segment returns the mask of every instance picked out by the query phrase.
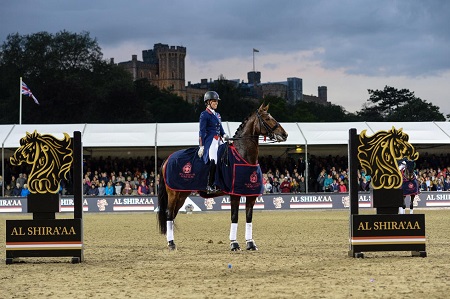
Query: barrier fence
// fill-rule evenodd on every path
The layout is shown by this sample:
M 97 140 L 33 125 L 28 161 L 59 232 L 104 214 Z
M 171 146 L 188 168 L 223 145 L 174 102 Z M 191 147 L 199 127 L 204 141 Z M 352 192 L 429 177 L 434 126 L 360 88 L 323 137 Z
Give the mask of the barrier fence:
M 265 194 L 257 198 L 257 201 L 254 207 L 255 210 L 283 210 L 306 209 L 346 209 L 350 207 L 349 193 L 312 193 L 306 194 Z M 83 212 L 137 212 L 154 211 L 157 207 L 159 199 L 155 196 L 118 196 L 90 197 L 86 196 L 83 200 Z M 189 205 L 188 210 L 199 211 L 221 211 L 230 209 L 230 200 L 229 196 L 223 196 L 212 198 L 203 198 L 199 196 L 191 195 L 187 199 L 180 211 L 186 211 L 186 206 Z M 432 192 L 423 192 L 415 199 L 414 208 L 429 208 L 450 207 L 450 192 L 444 192 L 434 191 Z M 27 198 L 23 197 L 6 197 L 0 199 L 0 213 L 27 213 Z M 359 192 L 359 208 L 372 208 L 372 200 L 370 192 Z M 61 199 L 61 212 L 74 212 L 74 207 L 73 196 L 63 196 Z M 245 198 L 241 198 L 241 202 L 240 209 L 245 209 Z M 408 207 L 410 198 L 406 197 Z

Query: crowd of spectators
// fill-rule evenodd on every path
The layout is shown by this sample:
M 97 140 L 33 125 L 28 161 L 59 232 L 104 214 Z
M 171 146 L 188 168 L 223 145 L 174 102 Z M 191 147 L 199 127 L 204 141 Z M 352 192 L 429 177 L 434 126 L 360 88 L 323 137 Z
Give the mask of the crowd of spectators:
M 348 162 L 346 156 L 330 156 L 322 157 L 311 155 L 308 160 L 308 170 L 303 156 L 274 157 L 270 156 L 260 157 L 259 161 L 263 175 L 264 193 L 305 193 L 308 189 L 308 193 L 319 192 L 348 192 Z M 83 162 L 83 189 L 84 195 L 95 196 L 128 195 L 156 195 L 156 183 L 159 177 L 155 172 L 155 157 L 135 158 L 122 159 L 124 158 L 101 157 L 99 158 L 86 158 Z M 450 154 L 442 155 L 429 155 L 425 152 L 416 162 L 416 170 L 421 191 L 450 191 Z M 26 184 L 28 169 L 24 169 L 17 166 L 9 167 L 10 175 L 5 177 L 5 196 L 26 196 L 29 192 Z M 365 173 L 364 169 L 358 169 L 358 182 L 360 191 L 370 191 L 371 177 Z M 61 183 L 61 194 L 73 194 L 70 179 Z M 4 184 L 4 179 L 0 175 L 0 186 Z M 157 159 L 158 169 L 163 160 Z

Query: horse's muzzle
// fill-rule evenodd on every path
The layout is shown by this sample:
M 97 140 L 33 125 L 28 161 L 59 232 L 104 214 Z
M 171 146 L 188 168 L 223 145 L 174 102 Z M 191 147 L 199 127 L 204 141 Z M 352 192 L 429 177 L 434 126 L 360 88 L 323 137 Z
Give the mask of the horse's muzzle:
M 275 134 L 275 138 L 277 142 L 282 142 L 287 140 L 288 134 L 286 133 L 284 133 L 280 135 L 279 134 Z

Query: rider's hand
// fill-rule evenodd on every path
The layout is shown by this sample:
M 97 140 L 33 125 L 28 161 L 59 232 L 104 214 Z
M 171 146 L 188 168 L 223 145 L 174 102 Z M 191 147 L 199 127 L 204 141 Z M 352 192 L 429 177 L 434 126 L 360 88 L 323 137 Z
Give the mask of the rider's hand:
M 229 139 L 231 138 L 226 134 L 225 133 L 222 137 L 225 142 L 229 143 L 233 142 Z
M 204 146 L 199 146 L 198 154 L 199 158 L 202 158 L 204 150 Z

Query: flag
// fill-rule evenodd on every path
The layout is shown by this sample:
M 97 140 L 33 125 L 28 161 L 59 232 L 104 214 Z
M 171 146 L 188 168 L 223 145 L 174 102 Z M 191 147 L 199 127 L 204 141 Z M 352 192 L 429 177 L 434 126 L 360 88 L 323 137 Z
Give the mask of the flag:
M 30 97 L 34 100 L 35 103 L 39 105 L 39 103 L 37 99 L 32 93 L 31 91 L 26 84 L 22 81 L 21 92 L 21 94 L 26 95 Z
M 259 50 L 258 50 L 254 48 L 253 47 L 253 52 L 259 52 Z

